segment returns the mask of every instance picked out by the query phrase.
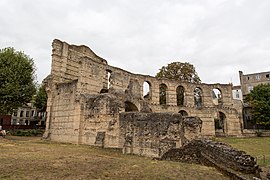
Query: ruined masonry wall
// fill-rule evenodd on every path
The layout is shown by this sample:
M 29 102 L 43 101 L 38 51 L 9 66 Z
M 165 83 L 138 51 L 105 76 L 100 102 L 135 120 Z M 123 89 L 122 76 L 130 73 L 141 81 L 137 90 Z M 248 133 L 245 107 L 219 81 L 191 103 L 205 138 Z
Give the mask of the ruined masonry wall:
M 90 48 L 83 46 L 70 45 L 59 40 L 54 40 L 52 46 L 52 66 L 50 75 L 45 81 L 47 85 L 46 88 L 48 95 L 47 110 L 48 114 L 45 135 L 56 141 L 75 142 L 89 144 L 97 144 L 99 141 L 98 133 L 102 140 L 104 131 L 106 136 L 101 145 L 115 147 L 119 145 L 119 122 L 118 118 L 120 113 L 125 111 L 125 102 L 128 101 L 135 105 L 139 111 L 143 108 L 145 104 L 154 112 L 160 113 L 165 112 L 177 113 L 181 110 L 185 110 L 189 116 L 199 116 L 203 122 L 202 134 L 206 136 L 215 136 L 215 127 L 214 120 L 217 116 L 218 112 L 224 113 L 226 117 L 224 134 L 237 136 L 241 135 L 241 108 L 233 105 L 232 96 L 232 84 L 197 84 L 165 79 L 159 79 L 146 75 L 134 74 L 113 66 L 109 66 L 106 60 L 96 55 Z M 87 103 L 89 99 L 89 95 L 94 95 L 99 96 L 104 89 L 115 96 L 120 102 L 118 111 L 113 113 L 108 113 L 111 107 L 99 107 L 104 110 L 90 115 L 96 107 L 88 108 Z M 159 86 L 163 83 L 168 87 L 167 92 L 167 101 L 166 105 L 159 105 Z M 184 106 L 177 106 L 176 90 L 179 85 L 183 86 L 185 91 Z M 212 99 L 212 89 L 218 88 L 222 93 L 222 106 L 216 106 Z M 202 90 L 202 108 L 196 108 L 194 101 L 194 89 L 198 87 Z M 150 99 L 146 100 L 143 96 L 143 83 L 147 81 L 150 85 Z M 104 100 L 104 104 L 109 103 Z

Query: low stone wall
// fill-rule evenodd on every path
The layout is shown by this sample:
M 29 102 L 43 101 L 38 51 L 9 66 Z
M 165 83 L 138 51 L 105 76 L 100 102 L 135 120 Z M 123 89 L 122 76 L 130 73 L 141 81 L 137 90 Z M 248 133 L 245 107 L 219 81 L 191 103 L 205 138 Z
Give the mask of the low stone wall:
M 227 174 L 235 179 L 251 179 L 254 177 L 259 177 L 259 173 L 260 169 L 256 164 L 256 160 L 251 156 L 242 151 L 240 151 L 224 143 L 220 142 L 216 142 L 211 140 L 201 139 L 193 140 L 181 148 L 176 148 L 172 149 L 165 153 L 161 158 L 163 160 L 169 160 L 182 162 L 189 163 L 197 163 L 214 166 L 226 174 Z
M 166 152 L 170 149 L 174 148 L 178 148 L 189 141 L 190 139 L 197 138 L 200 134 L 202 122 L 200 118 L 194 117 L 182 118 L 181 114 L 177 113 L 151 113 L 131 112 L 129 113 L 120 113 L 119 119 L 120 129 L 120 137 L 122 140 L 123 152 L 127 154 L 134 154 L 146 156 L 151 157 L 160 157 Z

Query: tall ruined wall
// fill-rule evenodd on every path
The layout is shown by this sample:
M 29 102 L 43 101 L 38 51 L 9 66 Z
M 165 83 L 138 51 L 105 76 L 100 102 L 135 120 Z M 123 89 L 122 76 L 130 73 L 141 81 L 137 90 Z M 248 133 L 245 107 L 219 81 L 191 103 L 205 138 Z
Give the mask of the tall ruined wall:
M 126 111 L 140 111 L 155 112 L 159 113 L 164 112 L 178 113 L 183 111 L 189 116 L 198 116 L 203 121 L 202 134 L 208 136 L 214 136 L 216 133 L 214 120 L 220 112 L 224 114 L 224 129 L 222 133 L 226 135 L 241 135 L 241 108 L 237 109 L 232 99 L 232 84 L 197 84 L 165 79 L 159 79 L 146 75 L 134 74 L 113 66 L 109 66 L 106 61 L 95 54 L 90 48 L 83 46 L 70 45 L 59 40 L 54 40 L 52 46 L 52 67 L 50 76 L 45 80 L 46 88 L 48 94 L 46 134 L 45 135 L 57 140 L 61 138 L 61 134 L 66 137 L 61 140 L 90 144 L 100 144 L 106 146 L 117 146 L 119 142 L 118 137 L 119 120 L 118 119 L 119 113 Z M 160 106 L 160 85 L 163 84 L 167 86 L 166 95 L 166 104 Z M 184 90 L 184 99 L 183 104 L 177 106 L 177 94 L 176 89 L 181 85 Z M 222 95 L 222 103 L 217 104 L 213 99 L 213 89 L 219 89 Z M 117 106 L 118 110 L 110 114 L 110 98 L 118 100 L 121 105 Z M 199 107 L 196 106 L 194 93 L 197 87 L 201 90 L 201 103 Z M 145 81 L 150 85 L 150 89 L 148 98 L 143 98 L 143 85 Z M 99 99 L 101 103 L 95 107 L 93 100 Z M 109 99 L 101 93 L 108 94 Z M 104 132 L 107 138 L 103 138 Z M 95 109 L 104 109 L 99 111 Z
M 48 108 L 47 106 L 48 115 L 46 125 L 46 131 L 45 136 L 47 136 L 54 140 L 59 141 L 70 142 L 77 143 L 78 142 L 80 118 L 81 117 L 80 112 L 80 104 L 77 100 L 77 96 L 76 92 L 77 86 L 77 79 L 68 83 L 60 83 L 56 85 L 53 93 L 49 91 L 48 96 L 49 96 L 48 101 Z M 53 100 L 52 98 L 53 95 Z

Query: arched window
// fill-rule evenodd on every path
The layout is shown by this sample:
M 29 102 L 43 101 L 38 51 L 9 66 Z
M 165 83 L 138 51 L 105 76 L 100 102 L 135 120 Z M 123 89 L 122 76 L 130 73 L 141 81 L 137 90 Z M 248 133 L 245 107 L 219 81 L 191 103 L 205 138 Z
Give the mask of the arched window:
M 167 103 L 167 86 L 164 84 L 160 84 L 159 88 L 160 92 L 160 97 L 159 102 L 160 100 L 160 105 L 163 105 Z
M 188 116 L 188 113 L 184 110 L 180 110 L 179 112 L 182 116 L 183 118 Z
M 225 132 L 225 127 L 226 115 L 222 112 L 219 111 L 218 114 L 218 116 L 215 120 L 215 130 L 223 130 L 221 131 Z
M 222 105 L 223 104 L 222 99 L 222 92 L 219 90 L 221 89 L 215 88 L 212 90 L 212 99 L 214 104 L 217 105 Z
M 185 93 L 184 87 L 180 85 L 181 86 L 178 86 L 176 90 L 177 100 L 177 106 L 183 106 L 184 104 L 184 91 Z
M 202 107 L 202 92 L 201 88 L 197 87 L 194 89 L 194 101 L 195 107 L 199 108 Z
M 111 75 L 112 71 L 110 70 L 106 70 L 107 78 L 106 76 L 107 80 L 107 88 L 109 89 L 111 85 Z
M 143 96 L 145 100 L 151 100 L 151 84 L 147 81 L 146 80 L 143 84 Z
M 137 109 L 136 105 L 129 101 L 126 101 L 125 104 L 125 112 L 138 111 L 138 107 Z

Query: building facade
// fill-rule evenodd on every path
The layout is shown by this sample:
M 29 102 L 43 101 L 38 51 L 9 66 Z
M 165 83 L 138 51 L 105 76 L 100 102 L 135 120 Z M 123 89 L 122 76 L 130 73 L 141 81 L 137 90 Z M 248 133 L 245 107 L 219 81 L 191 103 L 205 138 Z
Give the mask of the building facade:
M 46 117 L 46 112 L 37 112 L 37 110 L 33 105 L 32 103 L 28 103 L 28 104 L 18 108 L 19 109 L 14 110 L 11 119 L 11 125 L 28 125 L 32 126 L 37 125 L 45 125 Z

